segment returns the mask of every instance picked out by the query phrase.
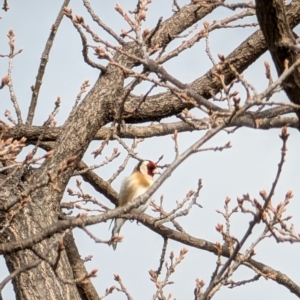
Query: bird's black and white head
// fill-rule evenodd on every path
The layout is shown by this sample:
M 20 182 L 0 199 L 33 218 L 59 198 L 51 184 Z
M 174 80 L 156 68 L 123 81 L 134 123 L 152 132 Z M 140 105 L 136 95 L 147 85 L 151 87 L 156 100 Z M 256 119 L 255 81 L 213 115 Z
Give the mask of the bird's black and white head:
M 136 170 L 140 172 L 144 175 L 147 175 L 152 177 L 156 174 L 160 174 L 159 173 L 157 166 L 154 162 L 147 160 L 143 160 L 145 161 L 140 161 L 136 168 Z

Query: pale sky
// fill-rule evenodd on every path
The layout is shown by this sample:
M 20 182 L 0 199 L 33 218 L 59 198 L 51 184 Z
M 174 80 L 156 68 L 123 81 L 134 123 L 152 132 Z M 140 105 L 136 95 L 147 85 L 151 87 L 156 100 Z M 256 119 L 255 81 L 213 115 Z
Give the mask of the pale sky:
M 179 221 L 188 233 L 211 242 L 222 241 L 215 229 L 217 222 L 224 223 L 220 215 L 216 213 L 216 209 L 222 210 L 226 196 L 232 197 L 232 206 L 236 206 L 236 198 L 246 193 L 260 200 L 259 191 L 263 189 L 269 191 L 275 176 L 281 152 L 280 129 L 265 131 L 249 129 L 239 129 L 234 134 L 220 133 L 204 147 L 221 146 L 230 140 L 233 148 L 222 152 L 205 152 L 196 154 L 186 160 L 160 188 L 153 196 L 158 203 L 160 195 L 164 195 L 166 209 L 172 210 L 178 201 L 182 200 L 190 189 L 196 190 L 198 179 L 202 177 L 203 185 L 198 202 L 202 204 L 203 209 L 193 208 L 189 215 Z M 123 242 L 119 244 L 116 251 L 104 244 L 95 244 L 86 234 L 79 230 L 75 230 L 76 241 L 82 257 L 93 255 L 93 260 L 86 264 L 88 271 L 98 268 L 98 277 L 92 280 L 100 296 L 104 294 L 106 288 L 117 284 L 113 279 L 113 273 L 118 273 L 134 299 L 151 299 L 156 288 L 149 278 L 148 269 L 157 270 L 163 242 L 162 238 L 143 226 L 129 221 L 122 227 Z M 45 43 L 62 2 L 57 0 L 47 1 L 30 0 L 26 1 L 9 0 L 9 4 L 11 8 L 8 12 L 0 11 L 0 53 L 5 54 L 9 51 L 6 34 L 11 27 L 16 34 L 16 49 L 23 47 L 24 51 L 14 59 L 13 78 L 14 88 L 25 120 L 31 97 L 30 86 L 34 84 L 41 56 Z M 64 18 L 58 32 L 50 58 L 40 95 L 34 125 L 41 125 L 52 111 L 56 98 L 60 95 L 62 102 L 60 111 L 57 117 L 58 125 L 62 125 L 71 109 L 83 81 L 89 79 L 92 87 L 100 72 L 84 64 L 81 52 L 81 39 L 68 18 Z M 210 253 L 189 247 L 184 261 L 180 264 L 171 279 L 175 283 L 166 289 L 177 299 L 193 299 L 196 278 L 203 279 L 207 284 L 215 267 L 216 257 Z M 300 140 L 298 131 L 289 128 L 288 152 L 281 179 L 273 199 L 274 203 L 282 202 L 287 191 L 292 188 L 295 196 L 289 208 L 296 231 L 300 232 L 300 222 L 298 217 L 300 210 L 299 170 L 300 166 L 299 156 Z M 271 239 L 261 243 L 257 248 L 255 259 L 285 273 L 295 282 L 299 282 L 299 244 L 278 244 Z M 188 83 L 203 75 L 212 66 L 205 52 L 205 44 L 202 40 L 192 48 L 165 65 L 168 71 L 183 82 Z M 261 279 L 257 282 L 233 289 L 223 288 L 215 295 L 214 299 L 282 299 L 291 300 L 297 298 L 285 288 L 270 280 Z M 217 61 L 217 53 L 228 54 L 258 28 L 228 29 L 212 33 L 210 39 L 211 51 Z M 164 153 L 163 163 L 170 163 L 174 157 L 174 144 L 170 136 L 148 139 L 137 148 L 138 156 L 156 161 Z M 94 160 L 91 152 L 100 146 L 100 142 L 95 142 L 90 145 L 85 157 L 85 162 L 91 165 L 102 162 L 106 156 L 110 155 L 112 148 L 117 146 L 122 153 L 118 159 L 95 172 L 105 179 L 109 178 L 123 161 L 126 155 L 119 143 L 111 142 L 102 155 Z M 118 33 L 128 27 L 114 9 L 115 1 L 94 0 L 90 2 L 98 16 Z M 272 61 L 268 53 L 259 59 L 244 73 L 247 80 L 255 86 L 258 91 L 265 89 L 269 83 L 264 74 L 264 60 Z M 149 7 L 149 14 L 144 26 L 152 29 L 161 15 L 165 19 L 171 15 L 172 0 L 153 0 Z M 94 24 L 87 14 L 81 1 L 71 1 L 69 6 L 75 14 L 83 15 L 86 21 L 101 37 L 113 41 Z M 232 220 L 232 231 L 237 238 L 242 237 L 248 227 L 249 218 L 239 213 Z M 201 132 L 178 134 L 179 148 L 181 153 L 205 133 Z M 7 88 L 0 91 L 0 119 L 5 119 L 4 114 L 5 108 L 14 112 Z M 108 239 L 111 233 L 108 222 L 91 227 L 91 231 L 100 238 Z M 220 7 L 205 19 L 211 21 L 224 18 L 237 13 Z M 118 192 L 123 178 L 131 173 L 136 161 L 132 159 L 126 169 L 112 185 Z M 234 280 L 245 280 L 254 276 L 253 272 L 243 267 L 234 275 Z M 184 245 L 169 240 L 167 255 L 173 250 L 177 256 Z M 84 182 L 84 190 L 113 208 L 113 206 Z M 135 9 L 136 0 L 118 0 L 124 9 Z M 2 292 L 4 300 L 14 299 L 11 283 Z M 8 274 L 3 258 L 0 258 L 0 282 Z M 3 58 L 0 61 L 0 74 L 1 78 L 7 73 L 7 59 Z M 262 230 L 262 225 L 258 225 L 248 241 L 248 246 Z M 122 294 L 114 292 L 108 299 L 127 299 Z M 133 92 L 140 94 L 147 90 L 144 85 Z M 284 94 L 280 93 L 273 98 L 281 101 L 286 98 Z M 242 23 L 252 23 L 256 18 L 247 18 Z M 177 2 L 182 6 L 190 2 L 181 0 Z M 171 44 L 171 48 L 183 41 L 179 40 Z M 203 20 L 198 23 L 198 30 L 202 27 Z M 176 121 L 175 117 L 162 122 Z M 154 215 L 149 207 L 146 213 Z M 74 188 L 74 178 L 69 185 Z M 277 75 L 272 64 L 273 76 Z M 233 4 L 242 1 L 226 1 Z M 66 194 L 64 200 L 71 199 Z M 92 59 L 97 59 L 91 54 Z

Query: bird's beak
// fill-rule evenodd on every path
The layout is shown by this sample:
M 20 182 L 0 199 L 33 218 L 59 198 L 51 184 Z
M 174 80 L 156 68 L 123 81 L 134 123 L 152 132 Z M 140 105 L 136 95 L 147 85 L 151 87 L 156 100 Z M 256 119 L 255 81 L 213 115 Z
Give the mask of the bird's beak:
M 155 174 L 161 174 L 157 168 L 153 170 L 152 173 Z

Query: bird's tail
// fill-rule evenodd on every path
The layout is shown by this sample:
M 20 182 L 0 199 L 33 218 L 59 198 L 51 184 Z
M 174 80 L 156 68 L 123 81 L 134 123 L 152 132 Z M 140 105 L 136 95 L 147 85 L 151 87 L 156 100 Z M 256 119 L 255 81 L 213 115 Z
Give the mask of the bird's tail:
M 126 220 L 126 219 L 121 218 L 117 218 L 114 223 L 114 227 L 112 231 L 112 235 L 111 239 L 112 239 L 119 236 L 120 230 L 121 228 L 124 224 Z M 114 250 L 116 250 L 117 244 L 117 242 L 112 242 L 112 246 Z

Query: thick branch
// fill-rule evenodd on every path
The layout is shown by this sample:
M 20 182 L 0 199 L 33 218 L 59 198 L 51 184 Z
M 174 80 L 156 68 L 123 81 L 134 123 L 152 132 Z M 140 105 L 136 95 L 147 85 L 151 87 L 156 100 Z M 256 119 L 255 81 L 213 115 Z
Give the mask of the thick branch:
M 191 106 L 184 103 L 172 94 L 168 92 L 162 93 L 153 96 L 149 96 L 146 101 L 142 104 L 141 109 L 144 113 L 137 118 L 131 116 L 126 119 L 126 122 L 133 123 L 159 120 L 165 117 L 171 116 L 180 113 L 185 108 L 191 108 Z M 264 39 L 262 32 L 258 30 L 248 38 L 239 46 L 226 57 L 226 59 L 237 71 L 241 73 L 246 69 L 267 50 L 267 45 Z M 192 89 L 203 97 L 208 99 L 215 95 L 223 88 L 221 82 L 218 77 L 214 75 L 216 71 L 215 66 L 206 73 L 206 74 L 189 85 Z M 300 23 L 300 2 L 294 0 L 286 7 L 287 11 L 287 20 L 292 28 Z M 131 96 L 126 104 L 126 110 L 131 111 L 142 101 L 142 97 Z M 225 81 L 227 84 L 235 78 L 235 74 L 228 68 L 224 68 L 222 72 L 225 77 Z
M 117 202 L 118 195 L 111 186 L 110 184 L 109 184 L 101 178 L 94 172 L 90 170 L 89 170 L 81 175 L 84 180 L 88 182 L 93 186 L 95 190 L 103 195 L 113 203 L 114 203 L 116 206 Z M 85 169 L 88 167 L 84 162 L 80 162 L 79 167 L 79 169 Z
M 12 242 L 0 244 L 0 252 L 5 253 L 28 248 L 58 232 L 71 228 L 95 224 L 116 216 L 124 209 L 119 208 L 99 216 L 92 216 L 84 218 L 78 218 L 67 220 L 59 221 L 52 225 L 44 229 L 33 237 L 15 242 Z M 214 243 L 209 242 L 203 239 L 193 237 L 187 234 L 176 231 L 157 223 L 155 218 L 144 215 L 142 217 L 134 216 L 129 216 L 137 219 L 151 230 L 159 234 L 165 238 L 171 239 L 190 246 L 217 254 L 217 248 Z M 255 268 L 265 275 L 265 276 L 274 280 L 289 289 L 293 293 L 300 297 L 300 287 L 284 274 L 271 268 L 261 263 L 251 259 L 244 264 L 251 268 Z M 230 256 L 229 248 L 225 247 L 222 247 L 222 255 L 226 257 Z
M 289 67 L 300 58 L 300 54 L 293 31 L 291 30 L 285 10 L 284 0 L 256 0 L 257 14 L 259 23 L 276 67 L 278 75 L 281 75 L 287 67 L 287 60 Z M 289 76 L 283 85 L 284 89 L 290 100 L 292 102 L 296 104 L 300 104 L 300 95 L 299 91 L 300 87 L 300 67 L 298 67 L 291 76 Z
M 185 30 L 193 25 L 198 21 L 202 19 L 216 8 L 219 4 L 212 4 L 212 2 L 208 0 L 209 1 L 204 1 L 199 4 L 189 4 L 181 8 L 181 10 L 172 15 L 173 16 L 163 22 L 161 22 L 159 28 L 155 32 L 155 33 L 148 43 L 150 42 L 150 47 L 154 47 L 156 45 L 163 47 L 167 45 L 180 34 Z
M 77 249 L 72 233 L 67 233 L 64 239 L 64 243 L 68 259 L 73 271 L 74 278 L 76 282 L 77 287 L 82 300 L 100 300 L 100 299 L 95 288 L 91 282 L 91 279 L 87 277 L 82 281 L 77 282 L 76 279 L 82 278 L 88 274 L 85 267 L 80 255 Z
M 290 117 L 283 117 L 283 115 L 288 114 L 294 111 L 293 107 L 277 107 L 275 108 L 268 109 L 258 113 L 250 113 L 237 117 L 230 126 L 248 127 L 250 128 L 263 129 L 280 128 L 285 125 L 289 127 L 297 128 L 298 122 L 296 118 Z M 127 126 L 122 126 L 118 135 L 121 138 L 149 138 L 155 136 L 163 136 L 173 134 L 176 129 L 179 132 L 189 132 L 197 130 L 206 130 L 208 125 L 202 122 L 204 121 L 193 121 L 194 126 L 190 124 L 183 122 L 153 124 L 149 126 L 135 126 L 131 125 Z M 44 133 L 44 137 L 43 142 L 54 142 L 61 133 L 62 127 L 50 128 L 46 128 L 38 126 L 16 126 L 4 135 L 4 139 L 7 139 L 11 137 L 15 139 L 19 139 L 26 136 L 28 144 L 35 144 L 41 134 Z M 92 140 L 105 140 L 111 132 L 111 128 L 102 127 L 96 134 Z M 110 140 L 114 139 L 113 134 Z

